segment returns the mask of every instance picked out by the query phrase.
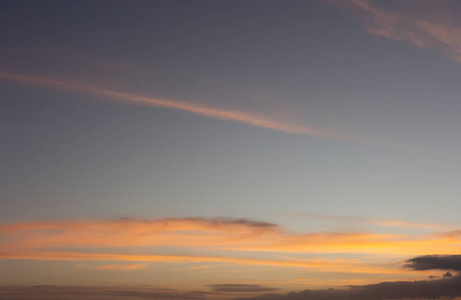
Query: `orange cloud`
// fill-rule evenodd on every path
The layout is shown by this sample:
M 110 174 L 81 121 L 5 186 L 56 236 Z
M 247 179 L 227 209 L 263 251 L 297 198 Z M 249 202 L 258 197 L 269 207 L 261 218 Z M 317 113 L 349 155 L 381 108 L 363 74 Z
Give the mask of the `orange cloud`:
M 272 242 L 259 245 L 239 245 L 234 248 L 249 251 L 271 251 L 311 253 L 351 253 L 374 254 L 399 255 L 427 255 L 435 253 L 450 254 L 458 254 L 461 250 L 461 240 L 446 238 L 437 238 L 431 235 L 416 236 L 406 235 L 390 235 L 342 233 L 322 233 L 318 234 L 308 234 L 301 236 L 284 236 L 279 239 Z
M 139 220 L 97 221 L 70 221 L 4 224 L 0 226 L 0 259 L 7 259 L 127 261 L 144 262 L 161 261 L 175 263 L 186 263 L 190 262 L 270 265 L 284 267 L 301 267 L 325 271 L 370 273 L 403 272 L 387 266 L 367 266 L 359 260 L 343 259 L 299 259 L 300 254 L 330 253 L 340 258 L 343 253 L 360 253 L 373 256 L 377 254 L 403 257 L 430 254 L 458 254 L 461 250 L 461 241 L 457 235 L 449 234 L 418 235 L 414 236 L 365 233 L 341 233 L 327 232 L 300 234 L 293 234 L 273 224 L 242 219 L 238 220 L 189 218 L 190 219 L 165 219 L 145 221 Z M 176 250 L 183 254 L 185 250 L 197 254 L 196 256 L 172 255 Z M 167 255 L 161 254 L 163 247 L 170 247 Z M 200 255 L 200 253 L 216 253 L 216 256 Z M 117 268 L 114 264 L 109 264 L 113 268 Z
M 102 247 L 106 246 L 115 247 L 166 246 L 190 247 L 207 246 L 230 245 L 254 239 L 258 236 L 271 235 L 275 234 L 281 229 L 272 224 L 245 220 L 228 220 L 222 219 L 208 220 L 197 218 L 187 219 L 163 219 L 150 221 L 130 220 L 123 220 L 102 222 L 84 221 L 73 221 L 7 224 L 0 226 L 0 232 L 8 242 L 4 245 L 4 249 L 11 248 L 37 248 L 71 246 L 79 246 Z
M 147 264 L 145 263 L 141 263 L 139 264 L 122 264 L 124 265 L 118 264 L 113 264 L 100 266 L 95 269 L 104 270 L 136 270 L 145 268 Z
M 75 268 L 80 269 L 85 269 L 106 270 L 133 270 L 144 269 L 151 262 L 143 262 L 145 263 L 127 264 L 113 264 L 97 266 L 87 265 L 76 265 Z
M 0 259 L 16 259 L 55 261 L 86 261 L 90 260 L 103 261 L 120 261 L 153 262 L 188 263 L 206 262 L 211 263 L 272 266 L 283 267 L 288 267 L 307 268 L 314 271 L 331 272 L 390 274 L 413 273 L 421 274 L 421 271 L 402 269 L 379 265 L 368 265 L 364 264 L 358 260 L 338 259 L 333 259 L 329 260 L 323 259 L 302 260 L 296 259 L 261 259 L 221 256 L 192 256 L 170 255 L 142 254 L 124 254 L 102 253 L 67 252 L 39 251 L 20 251 L 15 253 L 0 253 Z M 112 264 L 97 268 L 99 269 L 139 269 L 146 266 L 143 264 L 136 264 L 131 267 L 124 267 L 116 264 Z M 143 266 L 138 268 L 139 265 Z
M 392 4 L 386 9 L 378 6 L 366 0 L 332 1 L 326 0 L 335 5 L 350 11 L 356 12 L 362 20 L 365 30 L 371 34 L 384 37 L 392 40 L 403 41 L 414 45 L 420 48 L 432 49 L 437 51 L 459 63 L 461 62 L 461 41 L 459 37 L 461 34 L 461 25 L 459 21 L 459 15 L 461 8 L 456 2 L 448 0 L 430 1 L 413 1 L 413 5 L 411 11 L 400 5 L 393 8 Z M 407 4 L 412 1 L 406 1 Z
M 170 108 L 189 112 L 216 119 L 225 120 L 266 128 L 278 131 L 324 138 L 335 138 L 337 139 L 346 138 L 339 135 L 324 131 L 274 120 L 267 117 L 240 111 L 223 109 L 196 103 L 168 99 L 156 98 L 109 90 L 98 87 L 79 84 L 48 78 L 24 76 L 4 71 L 0 71 L 0 77 L 7 79 L 25 83 L 50 87 L 59 88 L 107 97 L 111 99 L 122 101 L 131 104 Z

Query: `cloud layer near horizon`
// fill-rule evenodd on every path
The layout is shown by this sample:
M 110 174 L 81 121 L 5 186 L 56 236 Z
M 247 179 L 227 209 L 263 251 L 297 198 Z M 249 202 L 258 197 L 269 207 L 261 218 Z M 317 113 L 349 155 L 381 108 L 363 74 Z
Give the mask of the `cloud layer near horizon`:
M 360 286 L 354 286 L 348 289 L 306 290 L 299 292 L 295 292 L 283 295 L 269 294 L 260 297 L 248 298 L 242 298 L 240 299 L 277 300 L 346 300 L 352 299 L 357 300 L 373 300 L 396 299 L 438 299 L 442 297 L 449 297 L 450 299 L 461 296 L 461 277 L 457 276 L 452 278 L 426 281 L 413 281 L 385 282 L 370 285 Z
M 396 267 L 368 265 L 359 260 L 342 258 L 344 253 L 358 253 L 370 255 L 426 255 L 435 253 L 446 254 L 458 254 L 461 250 L 461 242 L 456 235 L 437 234 L 414 236 L 351 232 L 346 233 L 332 232 L 320 232 L 296 234 L 274 224 L 243 219 L 216 219 L 187 218 L 181 219 L 139 220 L 124 219 L 113 221 L 73 221 L 13 223 L 0 225 L 0 233 L 1 259 L 65 260 L 70 261 L 92 260 L 107 261 L 132 262 L 132 265 L 107 263 L 97 268 L 127 270 L 144 268 L 148 262 L 205 262 L 306 268 L 319 271 L 357 273 L 378 273 L 385 274 L 415 272 Z M 337 259 L 298 259 L 295 254 L 336 254 Z M 171 250 L 166 256 L 161 250 L 161 246 L 179 249 L 195 249 L 195 255 L 174 254 Z M 256 259 L 251 253 L 260 253 Z M 270 256 L 275 253 L 284 255 Z M 268 256 L 260 255 L 265 252 Z
M 240 300 L 246 299 L 261 300 L 344 300 L 352 299 L 357 300 L 414 299 L 438 299 L 444 297 L 451 299 L 461 297 L 461 274 L 454 276 L 448 272 L 441 279 L 418 281 L 405 281 L 383 282 L 375 284 L 356 286 L 351 286 L 347 289 L 338 289 L 308 290 L 286 294 L 266 294 L 263 296 L 248 298 L 240 298 Z M 412 258 L 406 261 L 409 263 L 404 267 L 416 270 L 448 270 L 461 271 L 461 255 L 430 255 Z
M 247 297 L 253 293 L 275 292 L 279 288 L 250 284 L 236 284 L 232 283 L 218 284 L 213 284 L 206 286 L 212 291 L 184 291 L 169 289 L 158 289 L 150 287 L 144 287 L 114 286 L 110 287 L 86 286 L 55 286 L 51 285 L 33 286 L 0 286 L 0 296 L 18 300 L 29 299 L 78 299 L 82 297 L 86 299 L 110 299 L 114 297 L 122 299 L 226 299 L 233 295 L 246 295 L 247 298 L 233 298 L 243 300 L 329 300 L 347 300 L 351 299 L 360 300 L 423 299 L 434 299 L 447 298 L 452 299 L 461 297 L 461 277 L 458 273 L 455 277 L 448 273 L 441 279 L 413 281 L 394 281 L 365 285 L 350 286 L 340 289 L 305 290 L 300 292 L 292 292 L 288 294 L 277 294 L 271 293 L 261 296 Z M 405 267 L 417 270 L 433 269 L 450 270 L 458 270 L 461 255 L 442 256 L 438 255 L 432 255 L 412 258 L 408 260 L 409 264 Z
M 0 298 L 5 299 L 25 300 L 32 299 L 40 300 L 59 299 L 72 299 L 107 300 L 116 298 L 121 300 L 126 299 L 128 300 L 133 299 L 205 299 L 205 295 L 211 293 L 204 291 L 183 291 L 168 289 L 159 289 L 135 286 L 136 287 L 125 287 L 77 286 L 66 286 L 44 285 L 36 285 L 32 286 L 0 286 Z

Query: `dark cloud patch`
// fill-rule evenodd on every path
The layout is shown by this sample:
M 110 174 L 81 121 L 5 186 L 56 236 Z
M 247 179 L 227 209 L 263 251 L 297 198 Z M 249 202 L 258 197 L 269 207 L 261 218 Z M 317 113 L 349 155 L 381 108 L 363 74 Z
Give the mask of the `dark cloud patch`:
M 461 271 L 461 255 L 430 255 L 424 256 L 414 258 L 407 260 L 405 267 L 410 268 L 416 270 L 436 270 L 434 269 L 444 270 Z
M 240 300 L 246 299 L 259 300 L 352 300 L 373 300 L 406 299 L 438 299 L 442 297 L 446 297 L 453 298 L 461 295 L 461 277 L 457 276 L 437 280 L 406 282 L 384 282 L 376 284 L 361 286 L 352 286 L 347 289 L 343 289 L 305 290 L 301 292 L 294 292 L 282 295 L 278 294 L 267 294 L 261 297 L 245 298 L 240 298 Z
M 278 225 L 272 223 L 254 220 L 251 219 L 241 218 L 236 219 L 232 218 L 215 218 L 211 219 L 197 218 L 186 218 L 186 220 L 190 220 L 200 222 L 212 223 L 218 225 L 242 225 L 251 227 L 262 228 L 273 228 L 278 227 Z
M 218 292 L 269 292 L 273 291 L 278 290 L 277 288 L 267 287 L 259 285 L 243 284 L 216 284 L 212 285 L 208 285 L 213 291 Z
M 169 222 L 182 221 L 180 220 L 188 221 L 205 224 L 211 224 L 216 226 L 237 225 L 241 225 L 249 227 L 265 229 L 266 228 L 278 228 L 279 225 L 272 223 L 250 219 L 244 218 L 227 218 L 223 217 L 217 218 L 208 218 L 190 217 L 185 218 L 167 218 L 155 220 L 155 221 L 168 223 Z M 150 220 L 146 220 L 125 216 L 118 219 L 119 222 L 125 222 L 127 223 L 132 222 L 151 222 Z

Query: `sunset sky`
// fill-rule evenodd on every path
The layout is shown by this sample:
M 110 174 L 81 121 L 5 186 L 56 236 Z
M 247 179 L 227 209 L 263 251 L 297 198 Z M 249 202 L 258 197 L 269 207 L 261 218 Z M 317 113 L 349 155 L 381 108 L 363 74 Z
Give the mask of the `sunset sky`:
M 0 11 L 0 135 L 1 139 L 0 222 L 0 299 L 104 300 L 181 299 L 219 300 L 224 299 L 309 300 L 461 299 L 461 83 L 461 2 L 453 0 L 262 0 L 45 1 L 3 0 Z

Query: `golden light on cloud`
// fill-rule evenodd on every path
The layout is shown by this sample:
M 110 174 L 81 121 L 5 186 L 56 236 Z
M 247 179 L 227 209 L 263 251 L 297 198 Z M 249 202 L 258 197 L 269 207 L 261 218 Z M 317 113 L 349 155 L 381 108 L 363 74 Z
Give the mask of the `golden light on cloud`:
M 0 226 L 2 252 L 0 254 L 0 259 L 18 259 L 80 261 L 89 260 L 139 262 L 131 265 L 106 264 L 104 268 L 119 269 L 138 269 L 144 267 L 143 263 L 154 262 L 187 263 L 193 262 L 275 266 L 282 267 L 298 267 L 330 272 L 369 273 L 389 273 L 402 272 L 401 268 L 390 268 L 386 266 L 369 266 L 358 260 L 340 258 L 345 253 L 357 253 L 369 255 L 422 255 L 435 253 L 444 254 L 455 254 L 461 251 L 461 242 L 457 236 L 439 234 L 415 236 L 401 235 L 354 233 L 338 233 L 326 232 L 297 235 L 273 224 L 246 220 L 207 219 L 192 218 L 188 219 L 163 219 L 147 221 L 135 220 L 100 221 L 72 221 L 4 224 Z M 185 255 L 161 254 L 161 247 L 194 250 L 195 255 Z M 300 259 L 299 254 L 330 254 L 338 257 L 327 259 Z M 214 253 L 214 255 L 204 255 L 199 253 Z
M 454 299 L 461 297 L 461 228 L 459 209 L 461 166 L 459 129 L 461 109 L 459 77 L 461 70 L 461 0 L 387 0 L 249 1 L 123 1 L 122 6 L 112 1 L 26 1 L 5 0 L 0 11 L 0 27 L 3 31 L 0 53 L 0 102 L 2 175 L 0 197 L 0 299 L 19 300 L 199 299 L 204 300 L 357 300 Z

